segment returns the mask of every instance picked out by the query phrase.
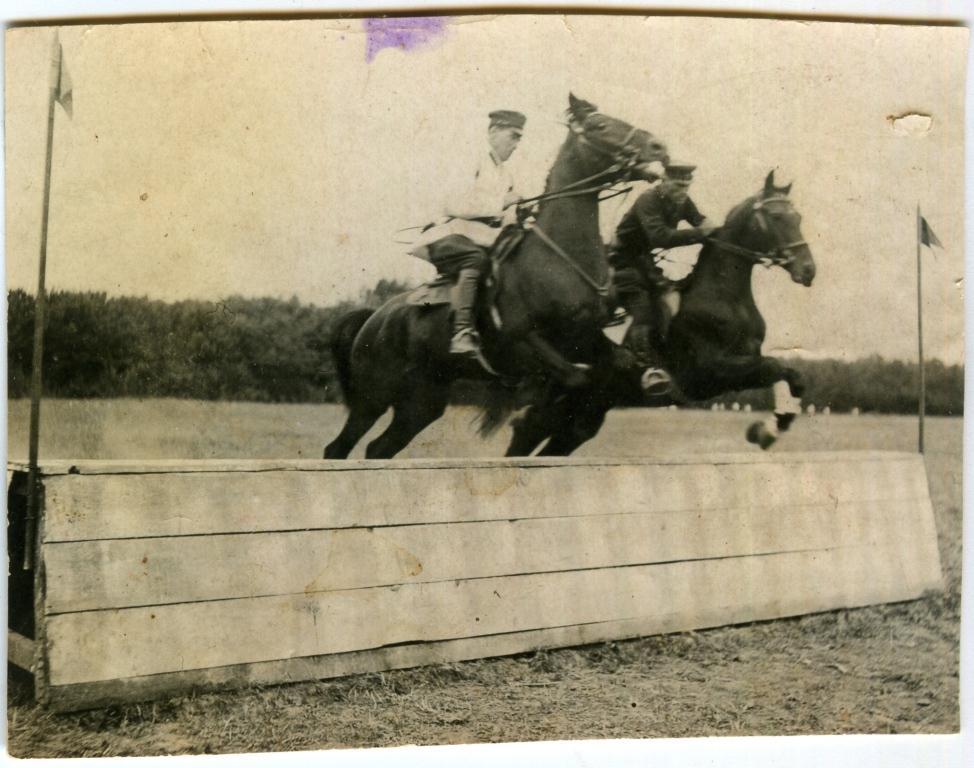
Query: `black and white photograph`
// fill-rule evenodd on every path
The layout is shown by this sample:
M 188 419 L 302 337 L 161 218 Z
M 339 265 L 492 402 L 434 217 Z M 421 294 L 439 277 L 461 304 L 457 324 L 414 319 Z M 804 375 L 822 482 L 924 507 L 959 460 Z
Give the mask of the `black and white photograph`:
M 955 734 L 959 732 L 964 374 L 965 102 L 969 31 L 962 23 L 630 12 L 559 13 L 542 9 L 260 18 L 83 19 L 7 26 L 4 59 L 8 618 L 7 753 L 19 758 L 193 755 L 565 741 L 760 736 Z

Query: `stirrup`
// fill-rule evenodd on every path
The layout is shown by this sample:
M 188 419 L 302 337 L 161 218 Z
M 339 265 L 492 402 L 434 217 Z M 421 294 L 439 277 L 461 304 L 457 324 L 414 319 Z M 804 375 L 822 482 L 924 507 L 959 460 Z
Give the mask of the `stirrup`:
M 658 396 L 667 394 L 670 391 L 671 379 L 668 373 L 662 369 L 657 367 L 648 367 L 642 374 L 640 380 L 640 385 L 645 395 L 652 396 Z
M 463 329 L 454 335 L 451 340 L 449 352 L 453 355 L 474 361 L 486 372 L 494 376 L 501 375 L 492 367 L 483 354 L 478 334 L 472 329 Z
M 481 353 L 479 336 L 473 329 L 465 328 L 455 333 L 450 342 L 450 353 L 460 355 L 475 355 Z

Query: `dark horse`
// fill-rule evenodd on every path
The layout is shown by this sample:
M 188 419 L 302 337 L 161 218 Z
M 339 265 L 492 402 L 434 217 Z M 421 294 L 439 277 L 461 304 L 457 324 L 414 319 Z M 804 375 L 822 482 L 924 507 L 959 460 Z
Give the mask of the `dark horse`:
M 794 282 L 810 287 L 815 275 L 815 263 L 800 230 L 800 217 L 788 196 L 791 186 L 776 188 L 772 171 L 766 178 L 763 190 L 730 210 L 725 223 L 703 247 L 695 267 L 681 289 L 680 308 L 670 324 L 662 357 L 679 391 L 688 400 L 704 400 L 730 391 L 774 387 L 775 417 L 767 422 L 755 422 L 748 430 L 747 439 L 767 449 L 793 421 L 804 388 L 799 372 L 760 352 L 767 327 L 753 299 L 751 286 L 752 270 L 757 264 L 776 265 L 786 269 Z M 552 387 L 544 398 L 516 420 L 507 456 L 530 455 L 546 440 L 542 455 L 567 455 L 598 432 L 609 408 L 639 397 L 639 372 L 634 368 L 617 365 L 594 371 L 588 387 L 571 390 Z M 653 402 L 662 406 L 674 400 Z
M 502 374 L 518 380 L 538 373 L 570 389 L 586 384 L 589 371 L 611 365 L 612 347 L 600 330 L 606 318 L 610 277 L 599 230 L 598 195 L 610 184 L 628 178 L 657 179 L 648 165 L 667 161 L 665 146 L 649 133 L 598 112 L 594 105 L 569 95 L 569 133 L 548 176 L 534 228 L 527 233 L 517 250 L 499 265 L 493 297 L 499 328 L 485 312 L 479 323 L 485 351 Z M 401 451 L 418 433 L 444 413 L 451 381 L 473 373 L 448 355 L 452 323 L 449 306 L 419 307 L 408 303 L 406 294 L 391 299 L 373 314 L 365 310 L 354 311 L 340 321 L 331 345 L 349 414 L 340 435 L 325 448 L 324 458 L 345 458 L 360 439 L 391 406 L 395 414 L 388 428 L 366 447 L 368 458 L 389 458 Z

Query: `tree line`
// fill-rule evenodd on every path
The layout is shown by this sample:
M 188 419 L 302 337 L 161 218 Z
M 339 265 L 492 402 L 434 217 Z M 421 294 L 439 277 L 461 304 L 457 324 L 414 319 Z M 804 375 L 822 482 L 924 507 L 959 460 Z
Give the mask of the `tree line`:
M 323 307 L 291 300 L 234 296 L 222 300 L 165 302 L 144 297 L 109 297 L 106 293 L 53 291 L 49 296 L 44 349 L 44 395 L 69 398 L 160 397 L 273 402 L 337 402 L 341 396 L 327 343 L 338 319 L 353 306 L 376 306 L 409 286 L 382 279 L 357 299 Z M 832 360 L 788 360 L 805 376 L 808 386 L 803 402 L 842 413 L 858 407 L 862 412 L 909 413 L 916 412 L 919 371 L 917 364 L 871 357 L 851 362 Z M 34 296 L 16 288 L 8 293 L 8 397 L 15 398 L 29 396 L 35 304 Z M 930 414 L 957 415 L 963 414 L 963 367 L 932 360 L 926 364 L 927 410 Z M 724 395 L 719 402 L 747 404 L 760 411 L 770 408 L 770 392 L 761 390 Z M 472 396 L 470 386 L 457 393 L 465 400 Z

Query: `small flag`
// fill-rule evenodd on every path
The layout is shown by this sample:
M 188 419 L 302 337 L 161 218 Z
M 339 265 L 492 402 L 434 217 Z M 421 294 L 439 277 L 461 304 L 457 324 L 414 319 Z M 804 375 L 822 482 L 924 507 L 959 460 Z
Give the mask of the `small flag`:
M 59 42 L 58 47 L 58 55 L 59 67 L 55 98 L 65 111 L 70 119 L 72 116 L 72 108 L 73 86 L 63 55 L 63 51 Z
M 921 214 L 920 219 L 920 242 L 929 247 L 935 246 L 943 249 L 943 246 L 933 231 L 926 219 Z

